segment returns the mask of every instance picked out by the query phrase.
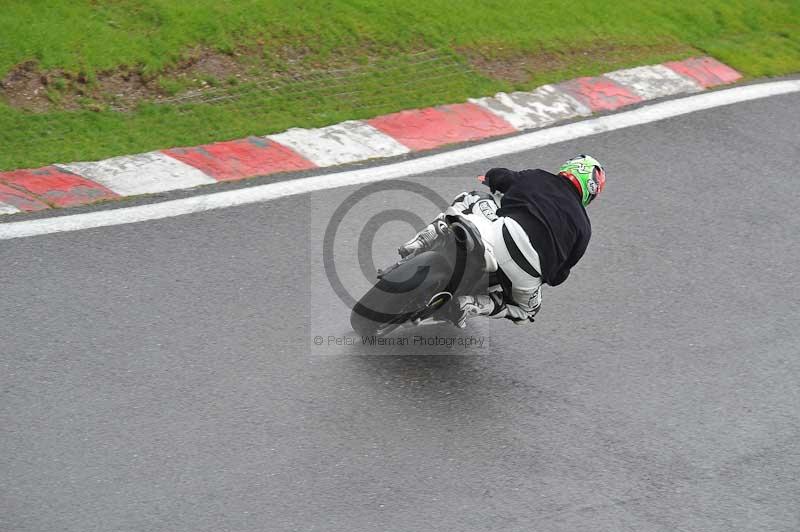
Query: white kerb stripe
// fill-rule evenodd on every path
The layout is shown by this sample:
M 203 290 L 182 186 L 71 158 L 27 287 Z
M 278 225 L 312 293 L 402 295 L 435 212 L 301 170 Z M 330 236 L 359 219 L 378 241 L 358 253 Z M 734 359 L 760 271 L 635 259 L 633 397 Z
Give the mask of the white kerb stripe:
M 473 146 L 386 165 L 303 178 L 143 205 L 26 221 L 0 223 L 0 240 L 147 221 L 266 201 L 340 187 L 406 177 L 524 151 L 605 132 L 653 122 L 694 112 L 762 98 L 800 92 L 800 80 L 784 80 L 698 94 L 614 114 L 563 125 Z
M 391 137 L 364 122 L 358 121 L 348 121 L 319 129 L 309 129 L 293 128 L 283 133 L 267 136 L 272 140 L 290 148 L 317 165 L 323 167 L 365 160 L 373 158 L 394 156 L 408 153 L 409 149 Z
M 603 75 L 629 89 L 646 100 L 673 95 L 698 92 L 704 89 L 701 85 L 694 81 L 680 75 L 663 65 L 651 65 L 615 71 Z
M 66 164 L 57 164 L 56 166 L 101 184 L 118 194 L 125 196 L 160 192 L 187 188 L 216 182 L 216 180 L 197 169 L 160 152 L 151 152 L 142 154 L 116 157 L 96 162 L 86 162 Z
M 531 92 L 498 93 L 493 97 L 489 97 L 468 100 L 503 118 L 518 130 L 524 130 L 543 127 L 559 121 L 581 116 L 589 116 L 592 111 L 571 96 L 551 85 L 544 85 Z
M 2 202 L 0 202 L 0 215 L 13 214 L 20 212 L 22 212 L 18 208 L 12 205 Z

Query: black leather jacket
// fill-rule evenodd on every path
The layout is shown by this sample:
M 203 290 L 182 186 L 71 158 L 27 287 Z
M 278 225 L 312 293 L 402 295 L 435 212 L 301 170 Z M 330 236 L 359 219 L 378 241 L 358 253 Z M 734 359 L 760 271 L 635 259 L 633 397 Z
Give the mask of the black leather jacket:
M 560 284 L 568 278 L 571 269 L 584 254 L 591 236 L 591 224 L 581 201 L 581 196 L 573 184 L 565 178 L 540 169 L 517 171 L 501 168 L 493 168 L 487 172 L 485 182 L 493 192 L 499 191 L 504 194 L 497 215 L 513 218 L 526 232 L 540 259 L 543 281 L 552 286 Z

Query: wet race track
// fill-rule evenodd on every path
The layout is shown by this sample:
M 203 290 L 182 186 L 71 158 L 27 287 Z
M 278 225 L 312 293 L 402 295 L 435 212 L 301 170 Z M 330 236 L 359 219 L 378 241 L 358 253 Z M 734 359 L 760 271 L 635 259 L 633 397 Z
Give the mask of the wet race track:
M 588 209 L 595 233 L 586 255 L 565 284 L 545 291 L 543 309 L 532 327 L 488 320 L 473 321 L 465 332 L 442 326 L 423 334 L 452 339 L 454 346 L 366 346 L 349 331 L 348 310 L 331 289 L 322 267 L 322 238 L 335 209 L 356 189 L 352 187 L 163 220 L 0 242 L 0 336 L 3 340 L 0 377 L 0 531 L 251 531 L 274 530 L 368 531 L 382 530 L 693 531 L 794 531 L 800 529 L 800 302 L 797 162 L 800 158 L 800 95 L 787 95 L 705 111 L 412 178 L 449 201 L 457 192 L 478 187 L 473 178 L 492 166 L 552 168 L 578 152 L 591 153 L 605 163 L 609 177 L 605 195 Z M 427 221 L 442 207 L 408 193 L 392 191 L 367 197 L 342 220 L 334 245 L 336 270 L 355 296 L 368 286 L 356 260 L 365 220 L 388 209 L 403 209 Z M 395 248 L 414 233 L 409 224 L 391 221 L 377 230 L 373 246 L 363 237 L 360 250 L 380 267 L 393 262 Z

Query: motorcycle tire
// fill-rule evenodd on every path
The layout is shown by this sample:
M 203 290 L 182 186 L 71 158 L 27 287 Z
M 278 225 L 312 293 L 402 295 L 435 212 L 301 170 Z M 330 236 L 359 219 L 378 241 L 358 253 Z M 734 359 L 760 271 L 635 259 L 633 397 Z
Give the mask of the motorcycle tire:
M 421 253 L 392 270 L 381 278 L 356 304 L 351 313 L 350 322 L 354 331 L 363 336 L 379 336 L 387 334 L 407 321 L 425 307 L 434 295 L 442 291 L 448 284 L 452 274 L 450 264 L 440 253 L 430 251 Z

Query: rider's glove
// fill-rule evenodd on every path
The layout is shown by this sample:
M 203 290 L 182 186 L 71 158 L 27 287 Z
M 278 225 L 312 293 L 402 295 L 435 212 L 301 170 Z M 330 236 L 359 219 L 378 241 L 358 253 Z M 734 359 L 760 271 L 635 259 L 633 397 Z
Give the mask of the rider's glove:
M 488 186 L 493 194 L 496 192 L 505 193 L 511 185 L 517 173 L 511 170 L 504 168 L 491 168 L 485 175 L 483 183 Z

